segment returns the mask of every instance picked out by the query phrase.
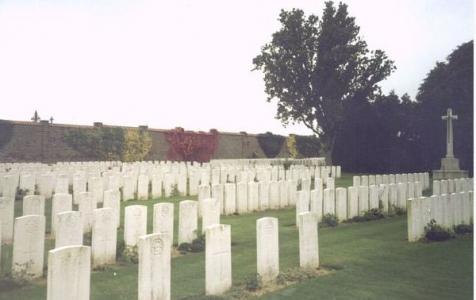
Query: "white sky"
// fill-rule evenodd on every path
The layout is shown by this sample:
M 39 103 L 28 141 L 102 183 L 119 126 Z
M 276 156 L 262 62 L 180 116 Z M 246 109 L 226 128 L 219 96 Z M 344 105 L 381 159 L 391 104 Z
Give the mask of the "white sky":
M 278 16 L 280 9 L 302 8 L 307 13 L 321 14 L 325 1 L 295 0 L 168 0 L 164 1 L 132 0 L 58 0 L 54 1 L 0 0 L 0 119 L 29 120 L 36 108 L 43 119 L 53 116 L 56 123 L 91 124 L 97 120 L 107 124 L 136 126 L 141 125 L 165 129 L 180 126 L 186 129 L 208 131 L 211 127 L 223 131 L 234 131 L 310 134 L 308 129 L 298 125 L 285 128 L 275 119 L 276 103 L 267 103 L 261 72 L 251 72 L 252 60 L 279 27 Z M 473 3 L 469 0 L 348 0 L 350 14 L 354 16 L 370 49 L 383 49 L 399 68 L 383 85 L 385 92 L 393 89 L 399 94 L 407 93 L 414 97 L 421 82 L 437 61 L 442 61 L 456 46 L 473 38 Z

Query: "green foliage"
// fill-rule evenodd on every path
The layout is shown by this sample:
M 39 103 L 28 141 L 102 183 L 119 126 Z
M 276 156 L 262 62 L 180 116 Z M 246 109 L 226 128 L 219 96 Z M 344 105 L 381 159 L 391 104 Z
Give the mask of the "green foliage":
M 297 151 L 300 155 L 302 157 L 317 157 L 319 154 L 321 149 L 319 139 L 315 136 L 305 136 L 295 135 L 296 145 Z
M 282 147 L 285 139 L 285 137 L 280 135 L 274 135 L 270 132 L 266 132 L 265 134 L 258 134 L 257 136 L 258 142 L 261 148 L 265 154 L 267 158 L 273 158 L 277 156 L 281 150 Z
M 338 224 L 338 218 L 333 214 L 326 214 L 322 217 L 321 224 L 330 227 L 336 227 Z
M 404 208 L 398 207 L 394 205 L 392 205 L 391 211 L 393 215 L 397 215 L 398 216 L 404 215 L 406 214 L 406 210 Z
M 292 135 L 289 135 L 286 141 L 289 154 L 290 158 L 292 158 L 294 159 L 298 157 L 299 153 L 296 147 L 296 139 L 295 135 L 291 134 Z
M 96 127 L 92 129 L 73 129 L 66 132 L 64 136 L 65 142 L 75 150 L 89 158 L 101 160 L 121 160 L 129 162 L 132 161 L 140 161 L 144 159 L 150 151 L 152 145 L 150 136 L 148 132 L 144 130 L 132 129 L 125 129 L 118 127 Z
M 385 218 L 385 216 L 382 211 L 383 210 L 373 208 L 365 212 L 364 213 L 362 216 L 355 216 L 347 222 L 363 222 L 376 220 Z
M 179 251 L 183 254 L 187 252 L 197 253 L 198 252 L 203 252 L 205 249 L 205 236 L 204 234 L 200 234 L 197 238 L 192 241 L 192 243 L 183 243 L 178 246 L 177 249 Z
M 366 42 L 359 37 L 359 28 L 355 23 L 355 18 L 348 16 L 347 5 L 340 2 L 336 8 L 330 0 L 325 6 L 321 20 L 313 14 L 306 18 L 302 10 L 281 11 L 279 18 L 282 27 L 272 35 L 272 40 L 262 48 L 261 53 L 253 59 L 254 69 L 264 72 L 265 91 L 268 95 L 267 101 L 277 100 L 277 117 L 285 124 L 300 122 L 321 137 L 329 152 L 333 149 L 335 138 L 343 121 L 344 103 L 355 98 L 364 99 L 372 99 L 379 91 L 378 83 L 388 77 L 394 69 L 393 62 L 388 59 L 382 50 L 368 51 Z
M 263 285 L 261 277 L 258 273 L 254 273 L 254 274 L 250 276 L 245 279 L 245 286 L 246 290 L 251 291 L 256 291 L 262 288 Z
M 473 145 L 474 129 L 473 125 L 474 113 L 474 60 L 473 41 L 469 41 L 457 47 L 444 62 L 437 62 L 433 69 L 429 72 L 420 87 L 416 98 L 419 104 L 419 108 L 416 118 L 417 122 L 415 129 L 419 137 L 419 150 L 422 154 L 419 169 L 434 169 L 439 168 L 440 158 L 446 154 L 446 123 L 440 117 L 446 113 L 446 108 L 452 108 L 454 113 L 458 115 L 458 120 L 453 122 L 454 130 L 454 155 L 459 158 L 462 169 L 473 171 Z
M 459 235 L 473 234 L 473 225 L 461 224 L 454 226 L 454 232 Z
M 138 250 L 137 246 L 130 247 L 126 246 L 123 251 L 121 257 L 122 260 L 133 264 L 138 264 Z
M 136 161 L 142 161 L 147 155 L 150 151 L 152 144 L 152 140 L 149 134 L 146 130 L 141 130 L 129 128 L 124 131 L 124 144 L 121 156 L 123 161 L 129 162 Z
M 0 149 L 2 149 L 11 139 L 13 135 L 13 125 L 12 123 L 8 121 L 0 120 Z
M 178 185 L 176 184 L 175 183 L 172 187 L 171 194 L 170 196 L 172 197 L 176 197 L 180 196 L 180 193 L 178 189 Z
M 15 200 L 18 201 L 23 200 L 23 199 L 27 194 L 30 191 L 27 189 L 23 189 L 19 187 L 17 187 L 16 195 L 15 196 Z
M 100 160 L 121 160 L 124 144 L 124 133 L 122 128 L 116 127 L 97 127 L 89 130 L 83 129 L 75 129 L 67 131 L 64 136 L 65 142 L 75 150 L 88 157 L 89 158 L 94 158 Z
M 432 219 L 427 225 L 424 229 L 425 231 L 425 236 L 426 240 L 431 241 L 442 241 L 447 240 L 452 238 L 453 236 L 450 231 L 438 225 L 434 219 Z

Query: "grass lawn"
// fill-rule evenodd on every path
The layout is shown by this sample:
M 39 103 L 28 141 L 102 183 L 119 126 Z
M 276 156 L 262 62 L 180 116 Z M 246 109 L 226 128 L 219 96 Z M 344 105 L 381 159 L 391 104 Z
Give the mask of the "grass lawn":
M 334 269 L 330 274 L 305 281 L 264 296 L 263 299 L 472 299 L 473 286 L 473 237 L 461 237 L 441 243 L 407 243 L 406 238 L 406 216 L 401 216 L 366 223 L 342 224 L 335 228 L 319 228 L 320 259 L 322 266 Z M 231 225 L 232 236 L 233 284 L 243 283 L 245 279 L 256 272 L 256 219 L 267 215 L 279 218 L 280 242 L 280 267 L 282 271 L 298 266 L 298 233 L 295 227 L 295 209 L 276 210 L 239 216 L 222 217 L 222 223 Z M 137 299 L 137 265 L 121 262 L 103 271 L 94 271 L 91 276 L 91 299 Z M 189 296 L 204 294 L 204 252 L 175 257 L 172 261 L 172 298 L 179 299 Z M 10 289 L 0 286 L 0 299 L 46 299 L 46 279 L 44 278 L 20 288 Z M 11 246 L 3 246 L 2 251 L 3 273 L 8 272 L 11 262 Z M 152 205 L 158 200 L 130 201 L 124 204 L 143 204 L 148 206 L 149 232 L 151 232 Z M 337 181 L 337 186 L 348 186 L 348 179 L 346 175 L 342 180 Z M 175 233 L 177 233 L 178 204 L 175 204 Z M 118 241 L 123 239 L 122 228 L 118 233 Z M 47 250 L 53 246 L 53 240 L 46 243 Z M 166 199 L 176 203 L 183 198 Z

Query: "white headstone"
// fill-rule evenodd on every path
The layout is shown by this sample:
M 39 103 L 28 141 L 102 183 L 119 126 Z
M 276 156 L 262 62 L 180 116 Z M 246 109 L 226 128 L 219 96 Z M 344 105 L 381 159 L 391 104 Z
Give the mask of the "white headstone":
M 236 184 L 237 194 L 236 202 L 237 208 L 237 212 L 240 214 L 247 213 L 248 211 L 248 202 L 247 198 L 248 190 L 247 192 L 248 187 L 247 183 L 240 182 Z
M 206 286 L 205 290 L 207 295 L 218 295 L 222 294 L 231 288 L 232 282 L 231 248 L 231 226 L 221 224 L 211 226 L 206 229 L 205 269 L 205 280 Z
M 345 188 L 340 187 L 334 190 L 336 195 L 335 194 L 336 201 L 335 199 L 336 206 L 335 208 L 336 212 L 336 216 L 339 221 L 343 221 L 347 219 L 347 189 Z
M 45 215 L 45 197 L 41 195 L 28 195 L 30 196 L 25 196 L 23 199 L 23 215 Z
M 139 237 L 147 234 L 147 206 L 143 205 L 131 205 L 125 207 L 124 235 L 124 240 L 126 247 L 136 247 Z
M 153 209 L 153 233 L 168 234 L 171 242 L 173 242 L 174 230 L 174 204 L 172 203 L 163 202 L 161 203 L 154 204 Z
M 369 189 L 368 185 L 363 185 L 359 187 L 359 214 L 362 215 L 367 211 L 369 210 Z
M 220 224 L 220 204 L 218 200 L 219 199 L 212 198 L 208 198 L 210 199 L 204 199 L 202 203 L 203 204 L 202 227 L 202 233 L 204 233 L 206 229 L 210 226 L 218 224 Z
M 95 209 L 93 213 L 94 214 L 94 218 L 92 230 L 92 242 L 91 246 L 92 250 L 92 256 L 93 268 L 106 265 L 114 264 L 116 258 L 117 236 L 117 230 L 114 210 L 111 208 L 102 208 L 100 209 Z
M 319 268 L 319 259 L 318 236 L 318 227 L 317 216 L 311 212 L 302 213 L 299 217 L 299 251 L 300 267 L 307 268 Z
M 67 212 L 62 212 L 57 214 L 56 221 L 55 244 L 55 248 L 74 245 L 83 245 L 83 227 L 80 212 L 76 211 L 69 211 Z
M 83 232 L 90 232 L 92 228 L 93 218 L 93 212 L 97 207 L 96 200 L 92 194 L 92 193 L 89 192 L 79 193 L 79 212 L 80 210 L 83 226 Z
M 103 207 L 105 208 L 109 208 L 113 209 L 116 228 L 119 228 L 120 224 L 120 213 L 121 209 L 120 204 L 120 191 L 118 190 L 112 189 L 110 190 L 104 191 L 104 200 Z
M 139 262 L 138 269 L 138 300 L 169 300 L 171 296 L 171 249 L 172 239 L 167 233 L 155 233 L 152 234 L 141 236 L 138 243 Z
M 72 211 L 72 203 L 73 199 L 71 194 L 55 193 L 53 196 L 52 202 L 51 221 L 51 233 L 54 237 L 56 231 L 57 215 L 59 213 L 68 211 Z
M 249 212 L 257 211 L 259 206 L 259 187 L 257 182 L 248 182 L 247 193 L 248 191 L 247 198 L 247 207 Z
M 3 243 L 8 244 L 13 241 L 13 224 L 15 209 L 15 199 L 12 197 L 0 197 L 0 221 L 2 230 L 2 234 Z
M 190 200 L 184 200 L 179 203 L 179 220 L 178 243 L 179 245 L 183 243 L 190 243 L 197 237 L 198 219 L 198 202 Z
M 257 238 L 257 272 L 261 277 L 262 281 L 266 283 L 274 280 L 279 275 L 279 245 L 278 222 L 278 218 L 267 217 L 258 219 L 256 222 Z
M 335 215 L 335 190 L 333 189 L 326 189 L 328 188 L 324 189 L 323 198 L 323 215 L 332 214 L 330 215 Z
M 91 248 L 86 246 L 66 246 L 49 251 L 48 258 L 47 294 L 47 300 L 90 300 L 90 295 L 91 253 Z
M 230 215 L 236 212 L 236 184 L 234 183 L 226 183 L 225 186 L 225 193 L 224 208 L 224 212 L 226 215 Z
M 43 275 L 44 255 L 45 227 L 45 217 L 42 215 L 28 215 L 15 219 L 13 247 L 12 268 L 12 274 L 14 278 L 19 278 L 28 279 L 41 277 Z

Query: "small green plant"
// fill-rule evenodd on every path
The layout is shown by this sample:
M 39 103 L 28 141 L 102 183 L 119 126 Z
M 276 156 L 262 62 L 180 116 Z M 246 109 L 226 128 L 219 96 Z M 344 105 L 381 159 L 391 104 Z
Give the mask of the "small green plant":
M 125 244 L 124 240 L 121 240 L 117 242 L 116 247 L 116 258 L 117 260 L 122 259 L 123 254 L 125 249 Z
M 193 243 L 183 243 L 178 246 L 177 249 L 181 254 L 185 254 L 187 252 L 194 252 L 192 253 L 203 252 L 205 249 L 205 235 L 201 234 L 200 235 L 191 242 Z
M 200 234 L 197 238 L 192 241 L 191 248 L 191 252 L 201 252 L 205 250 L 205 236 L 204 234 Z
M 348 222 L 363 222 L 381 219 L 384 218 L 385 218 L 385 216 L 381 210 L 379 209 L 374 208 L 364 212 L 364 214 L 360 216 L 356 216 L 347 221 Z
M 91 246 L 92 240 L 92 232 L 88 232 L 83 235 L 83 245 Z
M 171 197 L 176 197 L 180 196 L 180 193 L 178 189 L 178 185 L 176 184 L 175 184 L 172 186 Z
M 27 189 L 23 189 L 18 187 L 16 192 L 15 199 L 17 201 L 21 200 L 28 194 L 29 190 Z
M 473 226 L 471 225 L 463 224 L 459 224 L 454 227 L 454 232 L 459 235 L 463 235 L 472 234 L 473 232 Z
M 124 251 L 122 253 L 122 260 L 128 262 L 135 264 L 139 263 L 138 262 L 138 251 L 137 246 L 129 247 L 125 246 Z
M 250 276 L 245 279 L 245 286 L 248 291 L 256 291 L 262 288 L 262 281 L 261 276 L 257 273 L 254 274 Z
M 338 218 L 333 214 L 326 214 L 322 217 L 321 224 L 330 227 L 336 227 L 338 224 Z
M 434 219 L 432 219 L 427 225 L 424 229 L 425 231 L 425 236 L 426 240 L 431 241 L 442 241 L 447 240 L 453 237 L 453 236 L 450 231 L 438 225 Z
M 178 245 L 177 250 L 182 254 L 186 254 L 186 252 L 191 252 L 191 244 L 189 243 L 180 243 L 182 244 Z
M 406 210 L 404 208 L 398 207 L 394 205 L 392 205 L 392 209 L 391 210 L 393 215 L 395 215 L 399 216 L 404 215 L 406 214 Z

